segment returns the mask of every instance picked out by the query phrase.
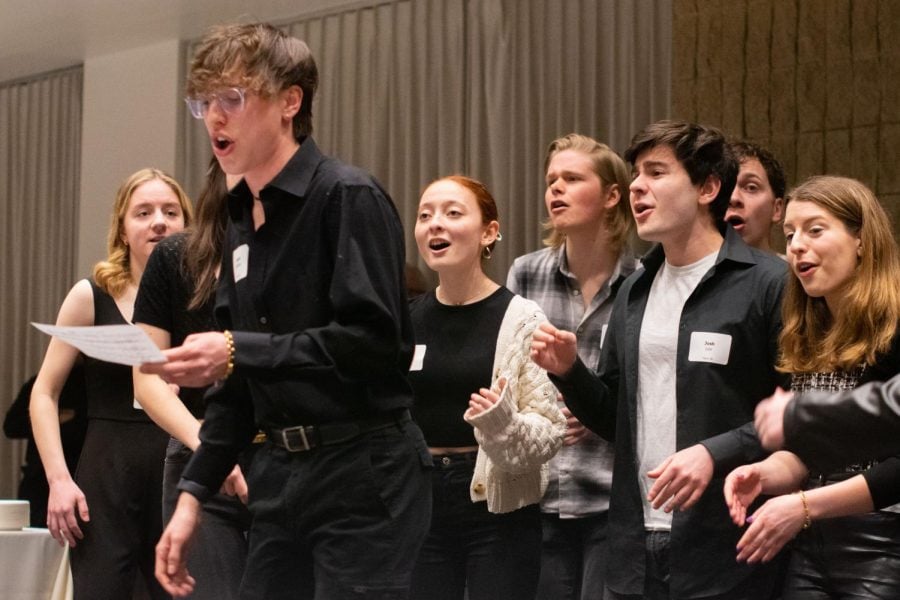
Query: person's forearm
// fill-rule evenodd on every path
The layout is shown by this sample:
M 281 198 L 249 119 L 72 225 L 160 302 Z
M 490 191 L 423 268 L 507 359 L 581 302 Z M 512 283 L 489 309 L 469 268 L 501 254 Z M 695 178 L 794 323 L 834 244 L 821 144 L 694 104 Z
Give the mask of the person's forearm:
M 61 439 L 57 401 L 52 397 L 40 391 L 36 391 L 32 396 L 30 406 L 30 413 L 33 436 L 38 449 L 48 482 L 52 483 L 56 481 L 72 479 L 65 460 Z
M 135 397 L 149 417 L 159 426 L 192 450 L 196 449 L 200 442 L 199 438 L 200 422 L 194 417 L 168 384 L 156 375 L 143 374 L 137 367 L 133 370 L 134 389 Z
M 844 481 L 805 492 L 809 510 L 809 515 L 812 520 L 824 519 L 865 513 L 874 510 L 872 499 L 866 482 L 862 476 L 858 475 Z
M 800 459 L 792 453 L 783 451 L 778 451 L 756 465 L 760 470 L 762 493 L 770 495 L 778 495 L 790 493 L 799 489 L 808 475 L 808 471 Z

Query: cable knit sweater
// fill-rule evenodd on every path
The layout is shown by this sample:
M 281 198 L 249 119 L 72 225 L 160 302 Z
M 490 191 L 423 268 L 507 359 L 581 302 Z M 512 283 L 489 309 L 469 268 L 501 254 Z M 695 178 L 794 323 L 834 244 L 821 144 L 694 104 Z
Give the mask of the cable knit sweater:
M 547 463 L 561 447 L 565 433 L 565 420 L 556 402 L 557 391 L 544 372 L 529 357 L 533 331 L 546 319 L 538 304 L 516 295 L 511 301 L 502 322 L 496 344 L 491 386 L 495 388 L 499 377 L 505 377 L 507 382 L 499 402 L 488 410 L 473 416 L 466 414 L 465 418 L 474 428 L 479 447 L 470 491 L 473 502 L 487 501 L 488 510 L 493 513 L 505 513 L 540 501 L 548 483 L 549 469 Z

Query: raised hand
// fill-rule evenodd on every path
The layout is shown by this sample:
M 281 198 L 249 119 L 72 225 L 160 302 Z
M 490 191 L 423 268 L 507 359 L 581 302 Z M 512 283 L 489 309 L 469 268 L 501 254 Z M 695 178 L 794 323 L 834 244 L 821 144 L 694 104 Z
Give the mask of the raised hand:
M 532 337 L 531 356 L 533 361 L 552 375 L 563 376 L 571 370 L 575 363 L 577 356 L 576 337 L 574 333 L 558 329 L 548 322 L 544 322 L 534 332 Z

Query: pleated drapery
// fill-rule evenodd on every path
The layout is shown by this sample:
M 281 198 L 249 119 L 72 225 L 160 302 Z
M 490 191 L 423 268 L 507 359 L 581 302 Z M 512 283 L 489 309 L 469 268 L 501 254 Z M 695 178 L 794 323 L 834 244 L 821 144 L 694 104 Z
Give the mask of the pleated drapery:
M 622 152 L 635 132 L 648 123 L 667 116 L 670 102 L 671 0 L 394 0 L 359 4 L 337 12 L 303 17 L 282 25 L 286 31 L 308 42 L 319 67 L 320 85 L 313 107 L 314 135 L 322 150 L 371 171 L 392 195 L 404 222 L 408 261 L 417 263 L 413 229 L 420 190 L 430 181 L 446 174 L 463 173 L 483 180 L 498 201 L 503 239 L 496 249 L 488 271 L 501 281 L 514 257 L 541 247 L 541 223 L 546 217 L 543 201 L 543 158 L 547 146 L 554 138 L 575 131 L 596 137 Z M 199 190 L 210 152 L 204 127 L 196 121 L 187 127 L 179 176 L 194 197 Z
M 30 322 L 54 322 L 59 305 L 75 279 L 81 142 L 82 68 L 76 67 L 6 84 L 0 84 L 0 200 L 3 204 L 5 219 L 0 222 L 2 251 L 0 263 L 0 327 L 2 331 L 3 359 L 0 363 L 0 408 L 4 415 L 21 385 L 40 362 L 50 338 L 31 327 Z M 4 439 L 0 444 L 0 497 L 15 497 L 24 449 L 22 442 L 11 443 Z

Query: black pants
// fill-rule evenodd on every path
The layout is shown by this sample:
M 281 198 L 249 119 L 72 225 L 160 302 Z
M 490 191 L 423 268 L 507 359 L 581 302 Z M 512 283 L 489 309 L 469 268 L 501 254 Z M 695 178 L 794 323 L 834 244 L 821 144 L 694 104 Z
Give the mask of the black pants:
M 535 597 L 540 567 L 541 528 L 539 506 L 535 504 L 509 513 L 493 514 L 488 511 L 485 502 L 472 503 L 469 490 L 474 470 L 475 453 L 435 457 L 432 478 L 433 510 L 431 527 L 416 564 L 410 598 L 414 600 L 462 600 L 466 593 L 469 600 L 529 600 Z
M 605 582 L 609 543 L 607 531 L 608 527 L 608 513 L 604 512 L 598 515 L 578 518 L 560 518 L 558 513 L 544 513 L 541 520 L 542 530 L 541 565 L 537 598 L 541 600 L 595 600 L 601 597 Z
M 187 561 L 189 571 L 196 581 L 194 590 L 190 597 L 194 600 L 237 600 L 246 560 L 247 546 L 246 534 L 249 528 L 250 518 L 248 510 L 238 498 L 218 493 L 204 503 L 202 516 L 194 536 Z M 173 513 L 180 493 L 176 486 L 192 454 L 191 450 L 175 438 L 170 438 L 165 461 L 163 499 L 163 519 L 167 524 Z
M 169 598 L 154 577 L 154 550 L 161 534 L 162 481 L 165 451 L 169 436 L 153 423 L 125 422 L 91 419 L 74 479 L 85 495 L 91 520 L 80 525 L 85 536 L 70 550 L 75 600 L 120 600 L 130 598 L 135 586 L 135 576 L 142 575 L 150 596 L 155 599 Z
M 817 521 L 795 539 L 783 596 L 784 600 L 811 600 L 852 599 L 883 600 L 900 598 L 900 515 L 889 512 L 874 512 L 862 515 Z
M 350 442 L 292 453 L 268 443 L 258 450 L 247 477 L 252 521 L 249 537 L 249 551 L 240 598 L 266 600 L 293 599 L 337 600 L 358 599 L 401 600 L 407 597 L 413 564 L 428 527 L 431 503 L 427 474 L 431 462 L 420 429 L 412 421 L 364 434 Z
M 670 592 L 670 533 L 666 531 L 647 531 L 645 541 L 646 550 L 644 590 L 641 595 L 631 595 L 619 594 L 607 588 L 603 596 L 604 600 L 682 600 L 682 597 Z M 762 573 L 757 577 L 752 576 L 737 584 L 726 593 L 701 596 L 703 600 L 769 600 L 776 597 L 777 590 L 773 584 L 773 576 L 769 573 Z M 614 545 L 611 551 L 615 552 Z

